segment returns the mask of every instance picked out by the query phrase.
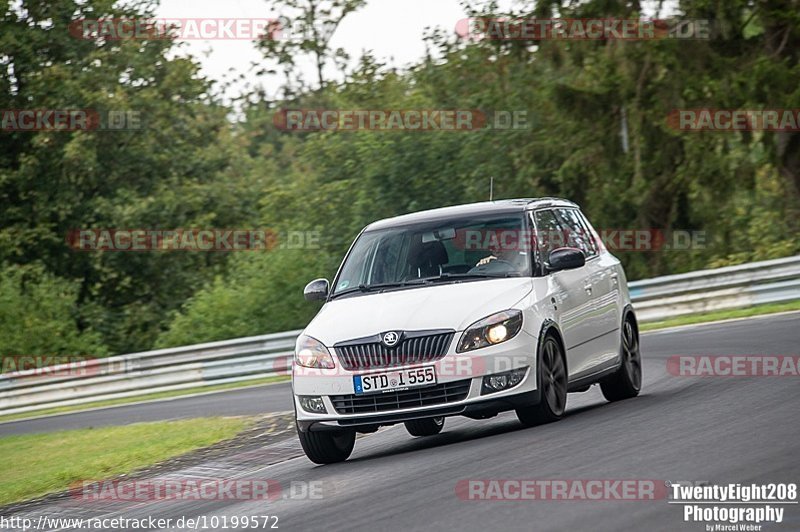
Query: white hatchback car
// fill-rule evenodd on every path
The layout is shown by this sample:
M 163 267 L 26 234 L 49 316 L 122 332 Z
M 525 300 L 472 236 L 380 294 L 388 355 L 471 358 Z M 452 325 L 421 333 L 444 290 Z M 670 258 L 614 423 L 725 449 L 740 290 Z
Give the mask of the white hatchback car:
M 618 260 L 608 252 L 575 203 L 555 198 L 508 200 L 449 207 L 396 217 L 370 224 L 356 238 L 331 284 L 323 278 L 306 285 L 305 299 L 326 301 L 323 307 L 298 338 L 294 356 L 292 385 L 299 439 L 308 458 L 319 464 L 346 460 L 353 450 L 356 432 L 374 432 L 381 426 L 402 423 L 413 436 L 435 435 L 442 430 L 445 417 L 459 415 L 481 420 L 512 409 L 525 426 L 558 420 L 565 412 L 567 392 L 581 392 L 598 382 L 606 399 L 613 401 L 638 395 L 642 380 L 637 321 L 631 306 L 624 272 Z

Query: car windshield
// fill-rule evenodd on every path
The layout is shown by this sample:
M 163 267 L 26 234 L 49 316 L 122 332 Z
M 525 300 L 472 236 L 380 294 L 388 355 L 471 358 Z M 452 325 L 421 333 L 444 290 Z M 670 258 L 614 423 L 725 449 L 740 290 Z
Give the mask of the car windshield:
M 340 271 L 333 292 L 334 296 L 347 292 L 367 291 L 371 289 L 404 287 L 436 282 L 454 282 L 459 280 L 530 275 L 530 253 L 525 243 L 530 241 L 524 216 L 520 213 L 488 217 L 472 217 L 467 219 L 441 220 L 415 225 L 408 225 L 364 232 L 355 243 Z

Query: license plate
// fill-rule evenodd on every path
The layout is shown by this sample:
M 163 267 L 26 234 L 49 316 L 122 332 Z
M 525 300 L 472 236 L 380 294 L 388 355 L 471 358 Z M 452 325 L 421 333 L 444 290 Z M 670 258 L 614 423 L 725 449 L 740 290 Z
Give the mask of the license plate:
M 436 384 L 436 377 L 434 365 L 420 368 L 400 370 L 388 372 L 353 376 L 355 394 L 359 395 L 364 394 L 389 391 Z

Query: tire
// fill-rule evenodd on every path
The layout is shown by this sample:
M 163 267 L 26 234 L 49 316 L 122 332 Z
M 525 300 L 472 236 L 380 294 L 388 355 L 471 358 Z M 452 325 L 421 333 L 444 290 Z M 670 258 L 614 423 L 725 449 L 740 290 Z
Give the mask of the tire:
M 567 375 L 563 352 L 559 343 L 553 335 L 547 334 L 539 348 L 539 362 L 537 370 L 538 383 L 541 396 L 538 404 L 516 409 L 516 413 L 519 420 L 525 426 L 534 426 L 548 423 L 559 420 L 563 415 L 566 407 L 567 387 Z
M 345 461 L 353 451 L 356 435 L 355 431 L 350 430 L 342 431 L 324 431 L 314 432 L 310 431 L 302 432 L 298 429 L 298 436 L 302 447 L 307 457 L 313 462 L 319 464 L 330 464 Z
M 618 371 L 600 383 L 602 393 L 607 400 L 613 402 L 635 397 L 640 393 L 642 378 L 642 368 L 638 330 L 634 319 L 629 314 L 625 319 L 621 333 L 621 356 L 622 362 Z
M 435 417 L 433 418 L 418 419 L 404 422 L 405 427 L 411 436 L 432 436 L 438 434 L 442 431 L 444 424 L 444 417 Z

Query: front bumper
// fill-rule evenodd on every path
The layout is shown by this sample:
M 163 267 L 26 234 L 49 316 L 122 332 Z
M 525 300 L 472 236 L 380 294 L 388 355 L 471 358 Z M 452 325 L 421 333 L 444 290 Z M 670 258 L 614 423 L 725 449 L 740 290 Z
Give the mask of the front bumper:
M 433 417 L 461 415 L 475 419 L 483 419 L 492 417 L 498 413 L 535 404 L 540 401 L 539 389 L 527 392 L 519 393 L 506 393 L 501 397 L 495 397 L 495 394 L 483 396 L 482 400 L 453 406 L 448 406 L 402 411 L 385 414 L 349 416 L 343 419 L 333 420 L 297 420 L 297 425 L 300 431 L 340 430 L 345 428 L 362 429 L 370 429 L 406 421 Z
M 450 383 L 454 386 L 469 382 L 468 390 L 463 399 L 407 408 L 384 409 L 375 412 L 341 413 L 341 396 L 366 397 L 362 395 L 355 396 L 353 376 L 390 371 L 401 368 L 385 368 L 369 370 L 350 371 L 342 369 L 336 357 L 335 348 L 331 350 L 337 361 L 337 367 L 330 370 L 312 370 L 296 366 L 293 369 L 293 388 L 297 421 L 300 430 L 335 430 L 349 427 L 365 429 L 421 418 L 460 415 L 476 418 L 490 417 L 499 412 L 537 403 L 540 398 L 537 388 L 535 347 L 536 339 L 523 330 L 514 338 L 504 343 L 461 354 L 454 353 L 457 341 L 453 341 L 446 356 L 435 362 L 410 365 L 402 368 L 411 368 L 435 365 L 438 387 Z M 528 368 L 524 377 L 515 387 L 489 394 L 482 394 L 482 377 L 524 367 Z M 326 408 L 326 413 L 312 413 L 303 409 L 298 396 L 320 396 Z M 334 404 L 331 396 L 338 396 L 339 411 Z M 425 391 L 425 387 L 409 389 Z

